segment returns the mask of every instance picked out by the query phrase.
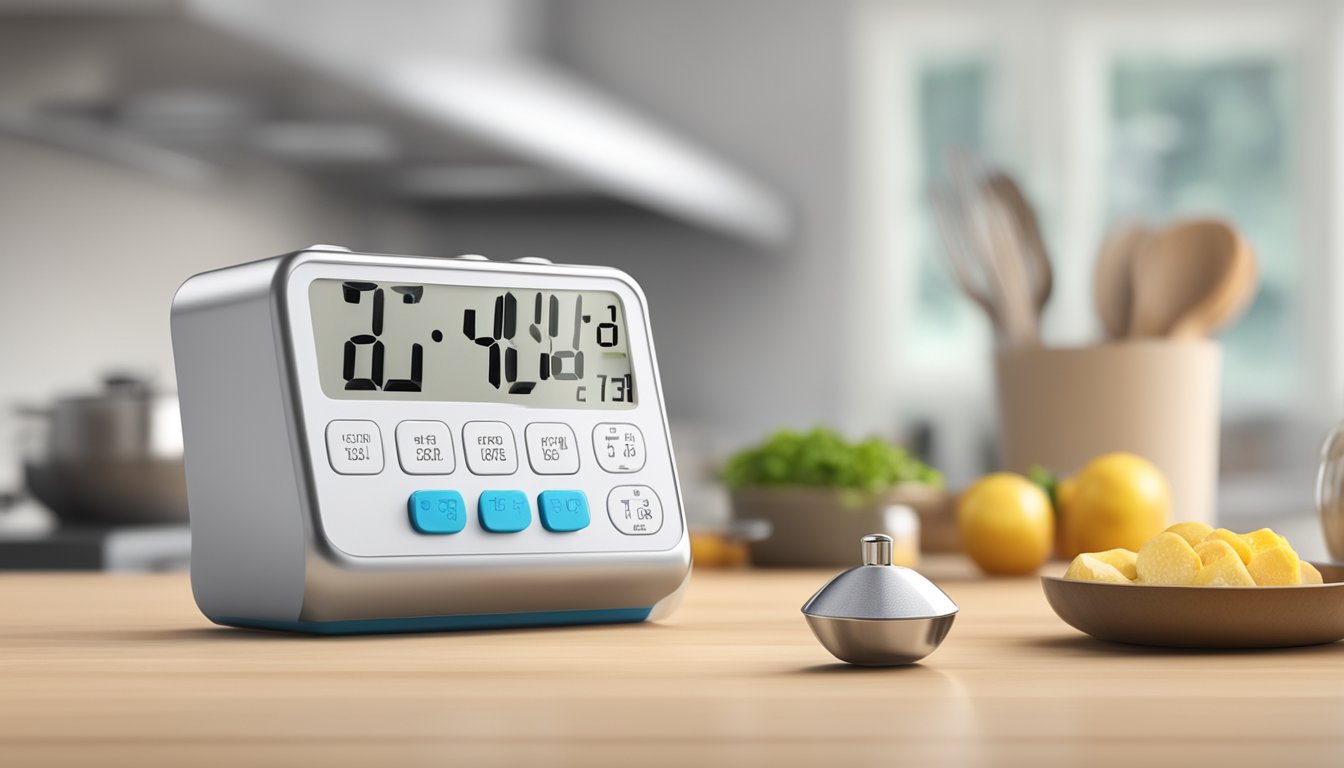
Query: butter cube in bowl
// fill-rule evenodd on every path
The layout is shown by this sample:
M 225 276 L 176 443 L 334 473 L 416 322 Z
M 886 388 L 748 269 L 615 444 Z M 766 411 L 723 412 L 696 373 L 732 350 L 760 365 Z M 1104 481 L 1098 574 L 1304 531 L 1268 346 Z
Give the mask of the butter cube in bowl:
M 1140 645 L 1216 649 L 1243 649 L 1300 646 L 1330 643 L 1344 638 L 1344 566 L 1303 562 L 1285 539 L 1267 528 L 1243 535 L 1220 529 L 1203 534 L 1187 524 L 1178 524 L 1146 542 L 1137 552 L 1122 550 L 1079 554 L 1062 578 L 1042 577 L 1042 585 L 1049 604 L 1066 623 L 1099 640 Z

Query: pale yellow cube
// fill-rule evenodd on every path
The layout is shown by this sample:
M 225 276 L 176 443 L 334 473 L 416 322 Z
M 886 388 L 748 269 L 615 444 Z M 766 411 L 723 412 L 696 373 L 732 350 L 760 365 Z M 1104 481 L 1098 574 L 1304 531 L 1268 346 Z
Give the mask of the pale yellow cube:
M 1263 528 L 1258 530 L 1242 535 L 1243 540 L 1247 543 L 1252 553 L 1252 558 L 1258 552 L 1270 550 L 1280 547 L 1289 547 L 1288 541 L 1283 536 L 1268 528 Z
M 1244 565 L 1236 550 L 1225 541 L 1218 538 L 1202 542 L 1194 547 L 1195 551 L 1200 557 L 1203 565 L 1207 566 L 1219 559 L 1226 557 L 1231 557 L 1236 559 L 1238 563 Z
M 1301 584 L 1323 584 L 1323 579 L 1322 574 L 1311 563 L 1304 561 L 1300 561 L 1301 579 Z
M 1244 564 L 1248 564 L 1253 556 L 1249 543 L 1240 535 L 1226 528 L 1219 528 L 1211 532 L 1204 540 L 1205 542 L 1217 540 L 1224 541 L 1235 550 Z
M 1063 578 L 1071 580 L 1129 584 L 1130 580 L 1123 575 L 1115 566 L 1099 559 L 1094 555 L 1084 553 L 1074 558 Z
M 1205 540 L 1213 531 L 1212 527 L 1202 522 L 1194 521 L 1187 521 L 1174 524 L 1167 528 L 1165 532 L 1175 533 L 1183 538 L 1193 547 Z
M 1255 552 L 1247 569 L 1258 586 L 1278 586 L 1302 584 L 1302 571 L 1297 554 L 1289 546 L 1281 546 Z
M 1227 546 L 1227 553 L 1203 566 L 1193 581 L 1194 586 L 1210 586 L 1255 587 L 1256 583 L 1246 567 L 1231 548 Z
M 1163 532 L 1146 542 L 1139 550 L 1136 561 L 1137 582 L 1147 584 L 1170 585 L 1191 585 L 1203 566 L 1201 558 L 1184 538 L 1175 533 Z
M 1127 549 L 1118 548 L 1109 550 L 1087 554 L 1103 562 L 1111 565 L 1129 580 L 1134 580 L 1137 576 L 1136 567 L 1137 553 Z

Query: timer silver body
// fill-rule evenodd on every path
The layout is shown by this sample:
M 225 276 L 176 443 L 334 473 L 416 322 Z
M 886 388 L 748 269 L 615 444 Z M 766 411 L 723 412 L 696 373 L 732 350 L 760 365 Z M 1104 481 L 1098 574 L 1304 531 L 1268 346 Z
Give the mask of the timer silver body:
M 659 618 L 674 608 L 690 574 L 689 544 L 644 295 L 630 276 L 611 268 L 552 265 L 538 259 L 505 263 L 470 257 L 451 259 L 353 253 L 328 245 L 197 275 L 184 282 L 172 302 L 172 336 L 182 414 L 192 536 L 191 581 L 196 603 L 216 623 L 323 633 L 425 630 L 630 621 Z M 512 403 L 332 399 L 319 386 L 308 285 L 323 278 L 482 286 L 528 290 L 605 290 L 618 294 L 624 306 L 631 362 L 638 393 L 635 407 L 623 410 L 534 408 Z M 579 532 L 554 533 L 535 523 L 516 534 L 491 533 L 474 524 L 450 536 L 425 536 L 407 524 L 407 498 L 418 489 L 448 488 L 461 492 L 468 506 L 485 490 L 520 490 L 535 502 L 540 491 L 556 487 L 588 494 L 592 523 Z M 400 422 L 430 420 L 448 424 L 458 460 L 451 474 L 432 476 L 406 474 L 398 464 L 394 435 Z M 326 426 L 341 419 L 374 422 L 383 439 L 384 466 L 378 474 L 340 475 L 327 459 Z M 507 423 L 518 441 L 518 469 L 511 475 L 474 475 L 465 463 L 462 426 L 470 422 Z M 527 425 L 539 422 L 572 426 L 580 452 L 578 472 L 558 477 L 532 473 L 523 439 Z M 633 425 L 643 434 L 647 460 L 636 472 L 615 475 L 599 466 L 589 436 L 607 421 Z M 662 507 L 662 524 L 655 532 L 629 536 L 608 516 L 608 495 L 632 484 L 655 494 Z

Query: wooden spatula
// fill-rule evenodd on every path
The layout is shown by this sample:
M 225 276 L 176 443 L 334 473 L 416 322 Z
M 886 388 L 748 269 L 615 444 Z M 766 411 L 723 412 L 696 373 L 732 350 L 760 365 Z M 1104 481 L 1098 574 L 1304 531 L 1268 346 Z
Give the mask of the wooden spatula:
M 1254 254 L 1248 243 L 1225 221 L 1214 219 L 1180 221 L 1164 229 L 1143 246 L 1133 258 L 1131 277 L 1133 289 L 1129 335 L 1137 337 L 1206 337 L 1223 328 L 1245 309 L 1255 292 L 1257 276 Z

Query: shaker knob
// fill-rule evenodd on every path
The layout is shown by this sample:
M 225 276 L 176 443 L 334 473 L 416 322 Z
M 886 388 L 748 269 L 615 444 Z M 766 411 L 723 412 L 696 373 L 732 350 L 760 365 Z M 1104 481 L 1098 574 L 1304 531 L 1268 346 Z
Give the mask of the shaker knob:
M 862 537 L 862 550 L 863 564 L 869 566 L 893 566 L 893 538 L 883 534 L 870 534 Z

